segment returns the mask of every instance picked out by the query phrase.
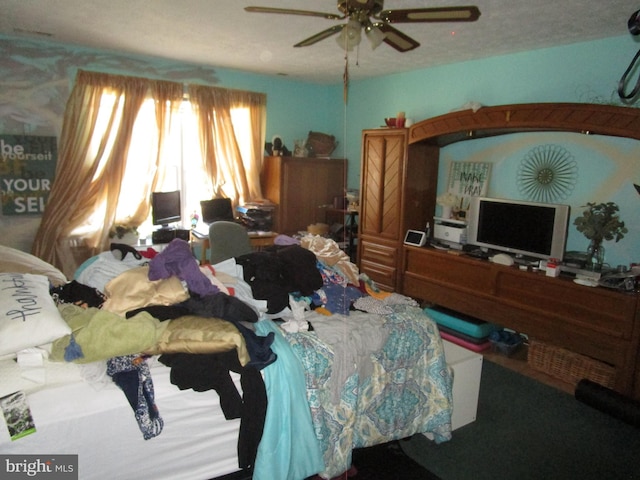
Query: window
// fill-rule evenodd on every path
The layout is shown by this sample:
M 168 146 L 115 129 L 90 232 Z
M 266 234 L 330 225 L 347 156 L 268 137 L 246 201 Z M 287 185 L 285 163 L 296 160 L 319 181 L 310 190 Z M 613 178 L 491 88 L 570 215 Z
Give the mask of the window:
M 121 189 L 116 212 L 116 223 L 128 223 L 131 216 L 135 214 L 137 205 L 143 200 L 141 193 L 148 199 L 152 191 L 181 191 L 182 217 L 182 226 L 188 226 L 191 214 L 196 211 L 201 217 L 199 201 L 204 199 L 213 198 L 215 179 L 209 179 L 199 142 L 197 117 L 188 100 L 184 100 L 178 111 L 172 117 L 161 153 L 157 153 L 158 136 L 157 132 L 154 101 L 150 99 L 145 101 L 136 120 L 129 152 L 126 171 L 123 176 Z M 141 236 L 148 236 L 154 228 L 151 221 L 151 211 L 138 229 Z M 143 188 L 144 179 L 152 179 L 156 170 L 158 180 L 154 188 L 150 184 Z M 233 125 L 241 130 L 248 130 L 248 125 Z M 155 155 L 159 155 L 157 168 L 154 159 Z
M 155 102 L 152 98 L 144 101 L 135 120 L 116 209 L 115 224 L 130 225 L 140 204 L 150 197 L 151 191 L 181 191 L 182 215 L 181 227 L 189 228 L 191 214 L 196 213 L 201 219 L 200 201 L 221 194 L 230 198 L 236 198 L 235 186 L 221 178 L 210 179 L 208 175 L 199 140 L 198 117 L 189 100 L 185 98 L 177 112 L 173 113 L 165 135 L 162 148 L 158 149 L 159 138 L 156 117 Z M 249 108 L 231 108 L 231 117 L 235 138 L 243 159 L 251 156 L 251 120 Z M 104 114 L 99 114 L 91 149 L 92 154 L 99 158 L 100 141 L 110 119 L 109 113 L 117 100 L 113 93 L 104 93 L 102 101 Z M 72 232 L 77 235 L 98 228 L 104 218 L 107 201 L 97 205 L 87 223 Z M 150 210 L 147 218 L 137 227 L 141 237 L 149 236 L 153 228 Z M 226 155 L 224 149 L 216 142 L 216 158 Z M 248 176 L 259 176 L 259 172 L 253 172 L 250 161 L 246 166 Z M 94 178 L 101 174 L 105 163 L 102 159 Z M 233 176 L 233 170 L 226 169 L 221 176 Z M 149 182 L 155 175 L 159 179 L 153 188 Z
M 264 143 L 266 115 L 266 94 L 195 85 L 188 85 L 189 101 L 184 101 L 184 85 L 174 82 L 79 71 L 65 111 L 56 176 L 33 247 L 33 253 L 71 276 L 82 259 L 73 251 L 74 245 L 83 244 L 90 255 L 109 248 L 108 232 L 112 226 L 120 224 L 138 227 L 143 235 L 150 233 L 150 199 L 152 192 L 180 189 L 183 195 L 183 224 L 188 226 L 190 213 L 199 211 L 199 201 L 223 194 L 238 204 L 261 196 L 259 175 Z

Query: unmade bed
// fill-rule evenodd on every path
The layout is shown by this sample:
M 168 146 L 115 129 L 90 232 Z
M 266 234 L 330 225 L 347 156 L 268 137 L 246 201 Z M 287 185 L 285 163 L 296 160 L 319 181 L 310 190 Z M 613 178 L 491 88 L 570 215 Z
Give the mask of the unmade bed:
M 105 295 L 100 309 L 57 297 L 59 314 L 72 329 L 45 345 L 33 345 L 12 354 L 0 361 L 0 397 L 24 391 L 36 432 L 11 441 L 8 428 L 0 425 L 0 454 L 78 454 L 79 478 L 121 478 L 126 477 L 210 479 L 245 468 L 253 473 L 253 479 L 302 479 L 315 474 L 331 479 L 350 468 L 352 450 L 424 432 L 439 443 L 451 438 L 452 380 L 437 327 L 410 298 L 378 291 L 330 242 L 318 237 L 268 252 L 258 252 L 210 266 L 201 266 L 185 253 L 186 242 L 174 240 L 177 245 L 139 259 L 130 254 L 121 259 L 107 251 L 83 265 L 73 280 L 63 279 L 54 268 L 34 258 L 20 257 L 20 262 L 0 262 L 4 275 L 26 273 L 47 278 L 57 291 L 73 286 Z M 214 337 L 211 330 L 230 326 L 233 333 Z M 200 329 L 202 318 L 214 317 L 225 325 L 208 322 Z M 39 349 L 50 352 L 39 362 L 33 358 Z M 117 380 L 119 373 L 135 371 L 135 375 Z M 144 362 L 128 370 L 121 363 Z M 90 324 L 100 317 L 102 330 Z M 131 335 L 131 328 L 140 328 L 140 334 Z M 212 378 L 211 370 L 224 370 Z

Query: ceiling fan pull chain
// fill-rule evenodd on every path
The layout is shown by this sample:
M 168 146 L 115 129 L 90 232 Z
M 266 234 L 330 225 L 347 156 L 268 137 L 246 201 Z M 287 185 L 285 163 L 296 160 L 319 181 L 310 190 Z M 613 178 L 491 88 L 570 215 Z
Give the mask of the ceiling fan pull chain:
M 629 99 L 633 98 L 637 95 L 640 90 L 640 74 L 634 87 L 629 94 L 626 94 L 624 90 L 627 82 L 627 77 L 633 69 L 635 64 L 640 57 L 640 50 L 638 50 L 628 67 L 622 76 L 619 82 L 618 87 L 618 94 L 621 99 Z
M 347 104 L 348 100 L 349 77 L 348 66 L 348 53 L 349 52 L 345 51 L 345 69 L 343 75 L 343 100 L 345 105 Z

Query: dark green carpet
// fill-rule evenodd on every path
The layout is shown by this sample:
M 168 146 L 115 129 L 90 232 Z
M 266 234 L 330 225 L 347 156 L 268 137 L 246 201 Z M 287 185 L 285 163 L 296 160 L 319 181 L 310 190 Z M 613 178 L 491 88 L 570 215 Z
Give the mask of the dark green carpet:
M 357 449 L 353 451 L 352 460 L 355 470 L 350 472 L 349 479 L 358 480 L 440 480 L 437 476 L 433 475 L 429 471 L 406 455 L 397 441 L 387 443 L 366 448 Z M 236 472 L 213 480 L 251 480 L 251 472 Z M 318 476 L 310 477 L 310 479 L 316 480 Z
M 354 450 L 352 458 L 352 462 L 357 470 L 357 474 L 353 477 L 348 477 L 357 480 L 441 480 L 405 454 L 397 442 L 391 442 L 385 444 Z
M 578 401 L 570 395 L 485 360 L 483 367 L 477 417 L 475 422 L 455 431 L 451 441 L 437 445 L 419 434 L 401 443 L 403 451 L 443 480 L 537 480 L 541 479 L 584 480 L 623 480 L 640 479 L 640 430 Z

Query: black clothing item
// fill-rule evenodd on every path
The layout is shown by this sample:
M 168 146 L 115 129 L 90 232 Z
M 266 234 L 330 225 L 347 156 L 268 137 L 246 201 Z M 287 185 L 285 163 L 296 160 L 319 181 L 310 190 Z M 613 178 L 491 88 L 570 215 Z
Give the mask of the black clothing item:
M 266 416 L 267 400 L 266 389 L 260 372 L 252 367 L 242 367 L 239 362 L 236 350 L 214 354 L 190 354 L 182 353 L 162 355 L 158 360 L 171 368 L 171 382 L 181 389 L 191 388 L 195 391 L 215 390 L 220 398 L 220 404 L 226 419 L 240 418 L 240 426 L 238 442 L 238 452 L 239 468 L 243 469 L 253 466 L 262 434 Z M 241 397 L 230 376 L 229 371 L 241 374 L 241 385 L 243 393 Z
M 105 295 L 97 289 L 80 283 L 73 279 L 71 282 L 60 286 L 51 288 L 50 293 L 57 302 L 64 303 L 68 303 L 88 307 L 101 308 L 106 299 Z
M 141 312 L 147 312 L 153 317 L 161 321 L 171 320 L 182 316 L 189 315 L 191 312 L 186 307 L 179 305 L 152 305 L 126 312 L 126 318 L 130 318 Z
M 251 359 L 251 363 L 245 367 L 241 366 L 235 349 L 227 352 L 212 354 L 191 354 L 187 353 L 165 354 L 159 357 L 160 362 L 171 368 L 170 381 L 181 389 L 192 389 L 200 392 L 214 389 L 220 397 L 220 404 L 226 419 L 241 418 L 238 445 L 239 469 L 253 467 L 263 429 L 267 403 L 266 390 L 259 369 L 275 361 L 276 357 L 269 346 L 273 343 L 273 337 L 259 337 L 252 331 L 233 319 L 256 322 L 258 316 L 250 307 L 234 297 L 229 297 L 224 292 L 188 300 L 178 305 L 162 306 L 149 306 L 127 312 L 128 318 L 144 310 L 161 321 L 174 319 L 186 315 L 221 318 L 234 324 L 244 336 Z M 241 386 L 244 393 L 241 397 L 228 371 L 233 371 L 241 374 Z
M 190 299 L 180 304 L 167 306 L 148 306 L 127 312 L 126 317 L 129 318 L 143 311 L 162 321 L 174 319 L 186 315 L 195 315 L 206 318 L 219 318 L 234 324 L 244 338 L 251 359 L 248 365 L 260 370 L 275 361 L 277 357 L 271 348 L 274 336 L 271 332 L 267 337 L 258 336 L 252 329 L 245 326 L 241 322 L 255 323 L 258 319 L 256 312 L 250 307 L 239 299 L 221 292 L 211 295 Z
M 276 255 L 279 257 L 284 268 L 284 275 L 290 288 L 289 293 L 298 292 L 304 296 L 308 296 L 312 294 L 323 286 L 323 280 L 317 266 L 317 258 L 315 254 L 309 250 L 297 245 L 290 245 L 282 248 L 276 251 Z
M 289 293 L 299 293 L 306 296 L 323 287 L 322 277 L 318 269 L 316 256 L 310 251 L 297 245 L 293 245 L 268 251 L 253 252 L 236 258 L 236 262 L 243 267 L 244 280 L 251 286 L 254 298 L 267 301 L 268 313 L 278 313 L 289 305 Z
M 197 298 L 193 297 L 179 304 L 195 315 L 219 318 L 229 321 L 235 324 L 242 322 L 254 323 L 258 321 L 258 315 L 248 304 L 237 298 L 222 292 Z
M 259 336 L 251 329 L 240 322 L 248 322 L 255 323 L 258 319 L 257 313 L 250 307 L 240 300 L 223 293 L 218 293 L 198 298 L 192 298 L 179 305 L 188 309 L 190 313 L 198 316 L 219 318 L 233 323 L 243 336 L 250 358 L 249 366 L 253 367 L 259 370 L 274 362 L 278 358 L 271 348 L 274 338 L 273 331 L 265 337 Z

